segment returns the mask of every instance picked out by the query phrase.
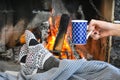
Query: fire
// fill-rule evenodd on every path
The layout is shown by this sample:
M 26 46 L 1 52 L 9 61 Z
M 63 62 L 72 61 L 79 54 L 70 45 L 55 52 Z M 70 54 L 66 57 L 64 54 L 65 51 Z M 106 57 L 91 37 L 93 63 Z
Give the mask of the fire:
M 64 41 L 62 50 L 63 52 L 66 51 L 70 54 L 68 55 L 72 55 L 72 51 L 68 42 L 67 41 L 67 35 L 66 33 L 65 40 Z M 61 53 L 63 58 L 66 58 L 67 56 L 66 57 L 65 53 Z M 71 57 L 73 56 L 71 56 L 68 58 L 73 59 Z
M 51 16 L 48 21 L 49 21 L 50 27 L 49 31 L 49 35 L 47 39 L 47 43 L 46 48 L 49 50 L 53 50 L 54 43 L 56 38 L 56 35 L 58 31 L 58 28 L 59 24 L 58 24 L 60 21 L 60 17 L 56 17 L 56 21 L 54 25 L 53 22 L 53 18 Z M 57 22 L 57 23 L 56 24 L 56 22 Z
M 20 37 L 20 42 L 21 44 L 25 44 L 25 34 L 22 34 Z
M 50 17 L 49 20 L 50 27 L 49 34 L 47 41 L 48 42 L 46 46 L 47 49 L 49 50 L 53 50 L 54 43 L 57 35 L 59 25 L 60 21 L 60 16 L 55 16 L 57 17 L 52 18 L 54 17 Z M 67 58 L 70 57 L 68 58 L 73 59 L 72 52 L 72 51 L 69 44 L 67 40 L 67 37 L 68 33 L 67 35 L 66 33 L 63 45 L 61 52 L 61 58 Z M 69 54 L 67 56 L 65 53 L 66 50 Z M 55 21 L 54 23 L 53 25 L 53 21 Z M 54 19 L 56 20 L 53 20 Z M 69 27 L 70 27 L 70 26 L 69 25 Z
M 61 17 L 59 16 L 54 16 L 56 17 L 50 16 L 48 20 L 50 27 L 49 28 L 47 40 L 45 44 L 45 46 L 48 50 L 52 51 L 54 46 L 57 34 L 58 30 L 58 29 L 60 22 Z M 70 46 L 68 42 L 68 38 L 67 40 L 68 34 L 71 38 L 71 22 L 68 26 L 67 32 L 65 36 L 64 42 L 62 46 L 62 49 L 60 55 L 61 53 L 61 58 L 64 59 L 68 58 L 69 59 L 75 59 L 74 55 Z M 25 42 L 25 34 L 21 35 L 23 36 L 20 36 L 20 41 L 23 45 Z M 83 53 L 81 51 L 77 50 L 76 50 L 81 57 L 81 58 L 85 58 Z M 57 56 L 55 57 L 60 57 L 58 56 Z
M 19 40 L 21 44 L 25 44 L 26 43 L 25 38 L 25 33 L 21 35 Z M 32 31 L 31 29 L 30 31 Z

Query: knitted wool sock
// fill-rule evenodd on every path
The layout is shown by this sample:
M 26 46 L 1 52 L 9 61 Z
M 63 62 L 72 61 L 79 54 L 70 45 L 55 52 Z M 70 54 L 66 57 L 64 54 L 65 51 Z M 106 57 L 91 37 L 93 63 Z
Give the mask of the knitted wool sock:
M 31 39 L 29 45 L 30 46 L 34 46 L 38 44 L 39 44 L 35 39 Z
M 30 40 L 33 39 L 37 40 L 33 33 L 31 31 L 27 30 L 26 29 L 25 33 L 26 45 L 29 46 Z
M 43 68 L 45 69 L 39 69 L 38 68 L 37 73 L 41 73 L 46 71 L 52 68 L 60 66 L 59 65 L 59 59 L 58 59 L 53 56 L 49 57 L 45 62 Z M 28 54 L 28 49 L 25 43 L 21 48 L 19 56 L 19 60 L 21 63 L 25 63 L 26 62 L 27 52 Z M 33 73 L 34 70 L 35 72 L 34 68 L 32 69 L 31 67 L 23 66 L 24 73 L 27 74 Z M 32 38 L 29 44 L 29 46 L 40 44 L 38 42 L 33 39 Z
M 46 49 L 45 48 L 42 44 L 36 44 L 36 43 L 31 45 L 32 42 L 36 42 L 37 41 L 35 37 L 32 33 L 33 32 L 31 32 L 27 30 L 26 30 L 25 34 L 26 32 L 26 43 L 28 46 L 29 53 L 28 53 L 26 61 L 26 66 L 34 68 L 38 68 L 43 69 L 44 64 L 47 59 L 51 56 L 53 55 Z
M 27 54 L 26 56 L 25 54 L 25 57 L 24 55 L 20 61 L 21 63 L 25 63 L 26 61 Z
M 46 60 L 44 66 L 44 70 L 48 70 L 52 68 L 57 67 L 59 66 L 60 60 L 58 59 L 53 56 L 52 56 Z
M 25 63 L 27 54 L 28 52 L 28 48 L 26 44 L 25 44 L 21 47 L 19 55 L 19 62 L 21 63 Z
M 41 73 L 49 70 L 52 68 L 57 67 L 59 66 L 60 60 L 56 58 L 53 56 L 49 57 L 45 62 L 43 68 L 45 69 L 39 69 L 38 68 L 37 73 Z

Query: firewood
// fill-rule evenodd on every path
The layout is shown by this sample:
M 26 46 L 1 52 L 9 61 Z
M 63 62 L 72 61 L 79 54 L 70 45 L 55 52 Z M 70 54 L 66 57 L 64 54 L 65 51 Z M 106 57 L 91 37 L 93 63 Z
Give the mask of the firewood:
M 57 36 L 55 42 L 53 49 L 54 50 L 61 51 L 62 49 L 63 44 L 65 37 L 66 31 L 67 33 L 67 29 L 69 22 L 70 18 L 67 14 L 63 14 L 61 17 L 60 23 Z

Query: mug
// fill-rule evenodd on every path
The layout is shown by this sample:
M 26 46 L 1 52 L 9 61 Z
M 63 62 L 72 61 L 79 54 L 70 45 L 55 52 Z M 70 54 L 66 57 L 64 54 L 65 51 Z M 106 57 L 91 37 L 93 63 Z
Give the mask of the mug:
M 92 32 L 91 30 L 87 35 L 87 29 L 88 25 L 87 27 L 88 21 L 86 20 L 72 20 L 72 43 L 75 45 L 83 45 L 87 43 L 87 40 L 89 36 Z

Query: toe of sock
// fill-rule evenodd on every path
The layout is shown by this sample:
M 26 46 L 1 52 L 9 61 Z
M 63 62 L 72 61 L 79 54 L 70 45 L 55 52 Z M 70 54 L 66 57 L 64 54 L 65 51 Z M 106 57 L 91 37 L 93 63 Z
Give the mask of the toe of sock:
M 33 33 L 31 31 L 27 30 L 25 32 L 26 43 L 29 47 L 30 40 L 33 39 L 37 40 Z
M 29 46 L 34 46 L 40 43 L 36 40 L 35 39 L 31 39 L 29 43 Z

